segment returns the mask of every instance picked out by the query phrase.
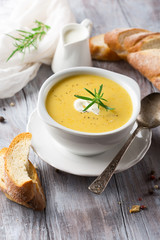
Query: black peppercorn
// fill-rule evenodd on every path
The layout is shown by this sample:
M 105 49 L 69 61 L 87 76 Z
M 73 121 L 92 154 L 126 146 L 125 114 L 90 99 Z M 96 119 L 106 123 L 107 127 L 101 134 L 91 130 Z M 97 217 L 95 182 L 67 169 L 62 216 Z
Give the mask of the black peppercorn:
M 0 116 L 0 121 L 2 124 L 5 120 L 3 116 Z
M 153 170 L 151 170 L 150 175 L 154 175 L 155 173 L 155 171 Z
M 147 192 L 151 195 L 155 194 L 153 193 L 155 192 L 151 189 Z

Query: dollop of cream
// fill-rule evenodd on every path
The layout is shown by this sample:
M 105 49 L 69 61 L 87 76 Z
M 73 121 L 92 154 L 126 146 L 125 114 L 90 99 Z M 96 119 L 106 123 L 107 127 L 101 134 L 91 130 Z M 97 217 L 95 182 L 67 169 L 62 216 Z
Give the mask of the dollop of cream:
M 90 104 L 90 101 L 81 99 L 76 99 L 74 102 L 74 106 L 75 110 L 79 112 L 83 112 L 83 111 L 85 108 L 86 107 Z M 85 112 L 92 112 L 97 115 L 99 114 L 99 110 L 98 105 L 99 104 L 95 103 Z

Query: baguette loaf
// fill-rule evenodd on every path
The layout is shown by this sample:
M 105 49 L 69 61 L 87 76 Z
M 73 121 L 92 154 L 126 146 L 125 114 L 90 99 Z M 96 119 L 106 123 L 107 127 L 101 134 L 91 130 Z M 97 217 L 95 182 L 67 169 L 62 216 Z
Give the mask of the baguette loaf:
M 147 30 L 131 28 L 132 29 L 116 29 L 112 31 L 105 34 L 105 41 L 111 49 L 111 50 L 115 51 L 118 55 L 119 56 L 125 60 L 126 60 L 136 69 L 143 75 L 147 78 L 160 90 L 160 72 L 159 68 L 160 64 L 160 33 L 154 33 Z
M 141 32 L 139 33 L 133 34 L 125 38 L 124 41 L 123 45 L 125 50 L 128 52 L 132 52 L 132 47 L 133 49 L 135 45 L 139 43 L 142 39 L 154 33 L 150 32 Z
M 133 52 L 145 50 L 150 49 L 160 49 L 160 33 L 152 33 L 148 35 L 144 37 L 142 37 L 144 38 L 140 40 L 142 41 L 139 41 L 134 45 L 131 46 L 130 44 L 130 49 L 129 47 L 128 52 Z
M 104 61 L 116 61 L 121 60 L 119 56 L 113 51 L 112 51 L 104 41 L 104 35 L 106 34 L 100 34 L 102 35 L 98 35 L 93 37 L 89 39 L 90 52 L 91 52 L 92 59 L 94 59 Z
M 15 137 L 6 151 L 4 155 L 4 166 L 5 192 L 7 197 L 11 200 L 28 207 L 32 208 L 36 210 L 43 210 L 45 207 L 45 197 L 36 171 L 32 163 L 28 160 L 29 150 L 31 142 L 31 133 L 22 133 Z
M 129 63 L 143 75 L 147 78 L 154 84 L 156 88 L 160 90 L 160 49 L 149 49 L 147 50 L 139 51 L 132 53 L 128 54 L 127 59 Z
M 110 32 L 106 33 L 104 39 L 105 43 L 108 44 L 108 45 L 110 49 L 118 54 L 118 56 L 125 60 L 126 60 L 128 52 L 127 51 L 124 47 L 124 43 L 125 39 L 126 38 L 132 35 L 142 33 L 149 33 L 149 31 L 144 29 L 138 28 L 121 28 L 119 29 L 115 29 Z

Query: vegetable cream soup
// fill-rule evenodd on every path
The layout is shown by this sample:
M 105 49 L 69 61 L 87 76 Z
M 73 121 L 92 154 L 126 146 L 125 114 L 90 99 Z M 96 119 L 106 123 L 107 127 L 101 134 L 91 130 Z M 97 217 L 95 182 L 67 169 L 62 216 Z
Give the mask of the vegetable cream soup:
M 76 75 L 67 78 L 59 82 L 51 88 L 46 99 L 46 108 L 49 114 L 55 121 L 64 126 L 71 129 L 84 132 L 93 133 L 99 133 L 104 132 L 111 131 L 120 127 L 126 123 L 131 117 L 133 108 L 131 99 L 129 95 L 125 89 L 118 84 L 111 80 L 104 77 L 92 75 Z M 93 105 L 84 111 L 83 111 L 89 104 Z M 96 90 L 97 97 L 95 100 L 95 91 Z M 98 92 L 100 93 L 98 96 Z

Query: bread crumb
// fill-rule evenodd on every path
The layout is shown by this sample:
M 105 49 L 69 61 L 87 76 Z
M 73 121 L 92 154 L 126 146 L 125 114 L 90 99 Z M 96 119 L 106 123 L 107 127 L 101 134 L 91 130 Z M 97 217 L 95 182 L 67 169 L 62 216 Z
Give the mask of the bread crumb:
M 140 205 L 133 205 L 131 209 L 128 211 L 131 213 L 140 212 Z
M 16 103 L 12 102 L 11 101 L 10 106 L 15 106 L 15 104 Z

